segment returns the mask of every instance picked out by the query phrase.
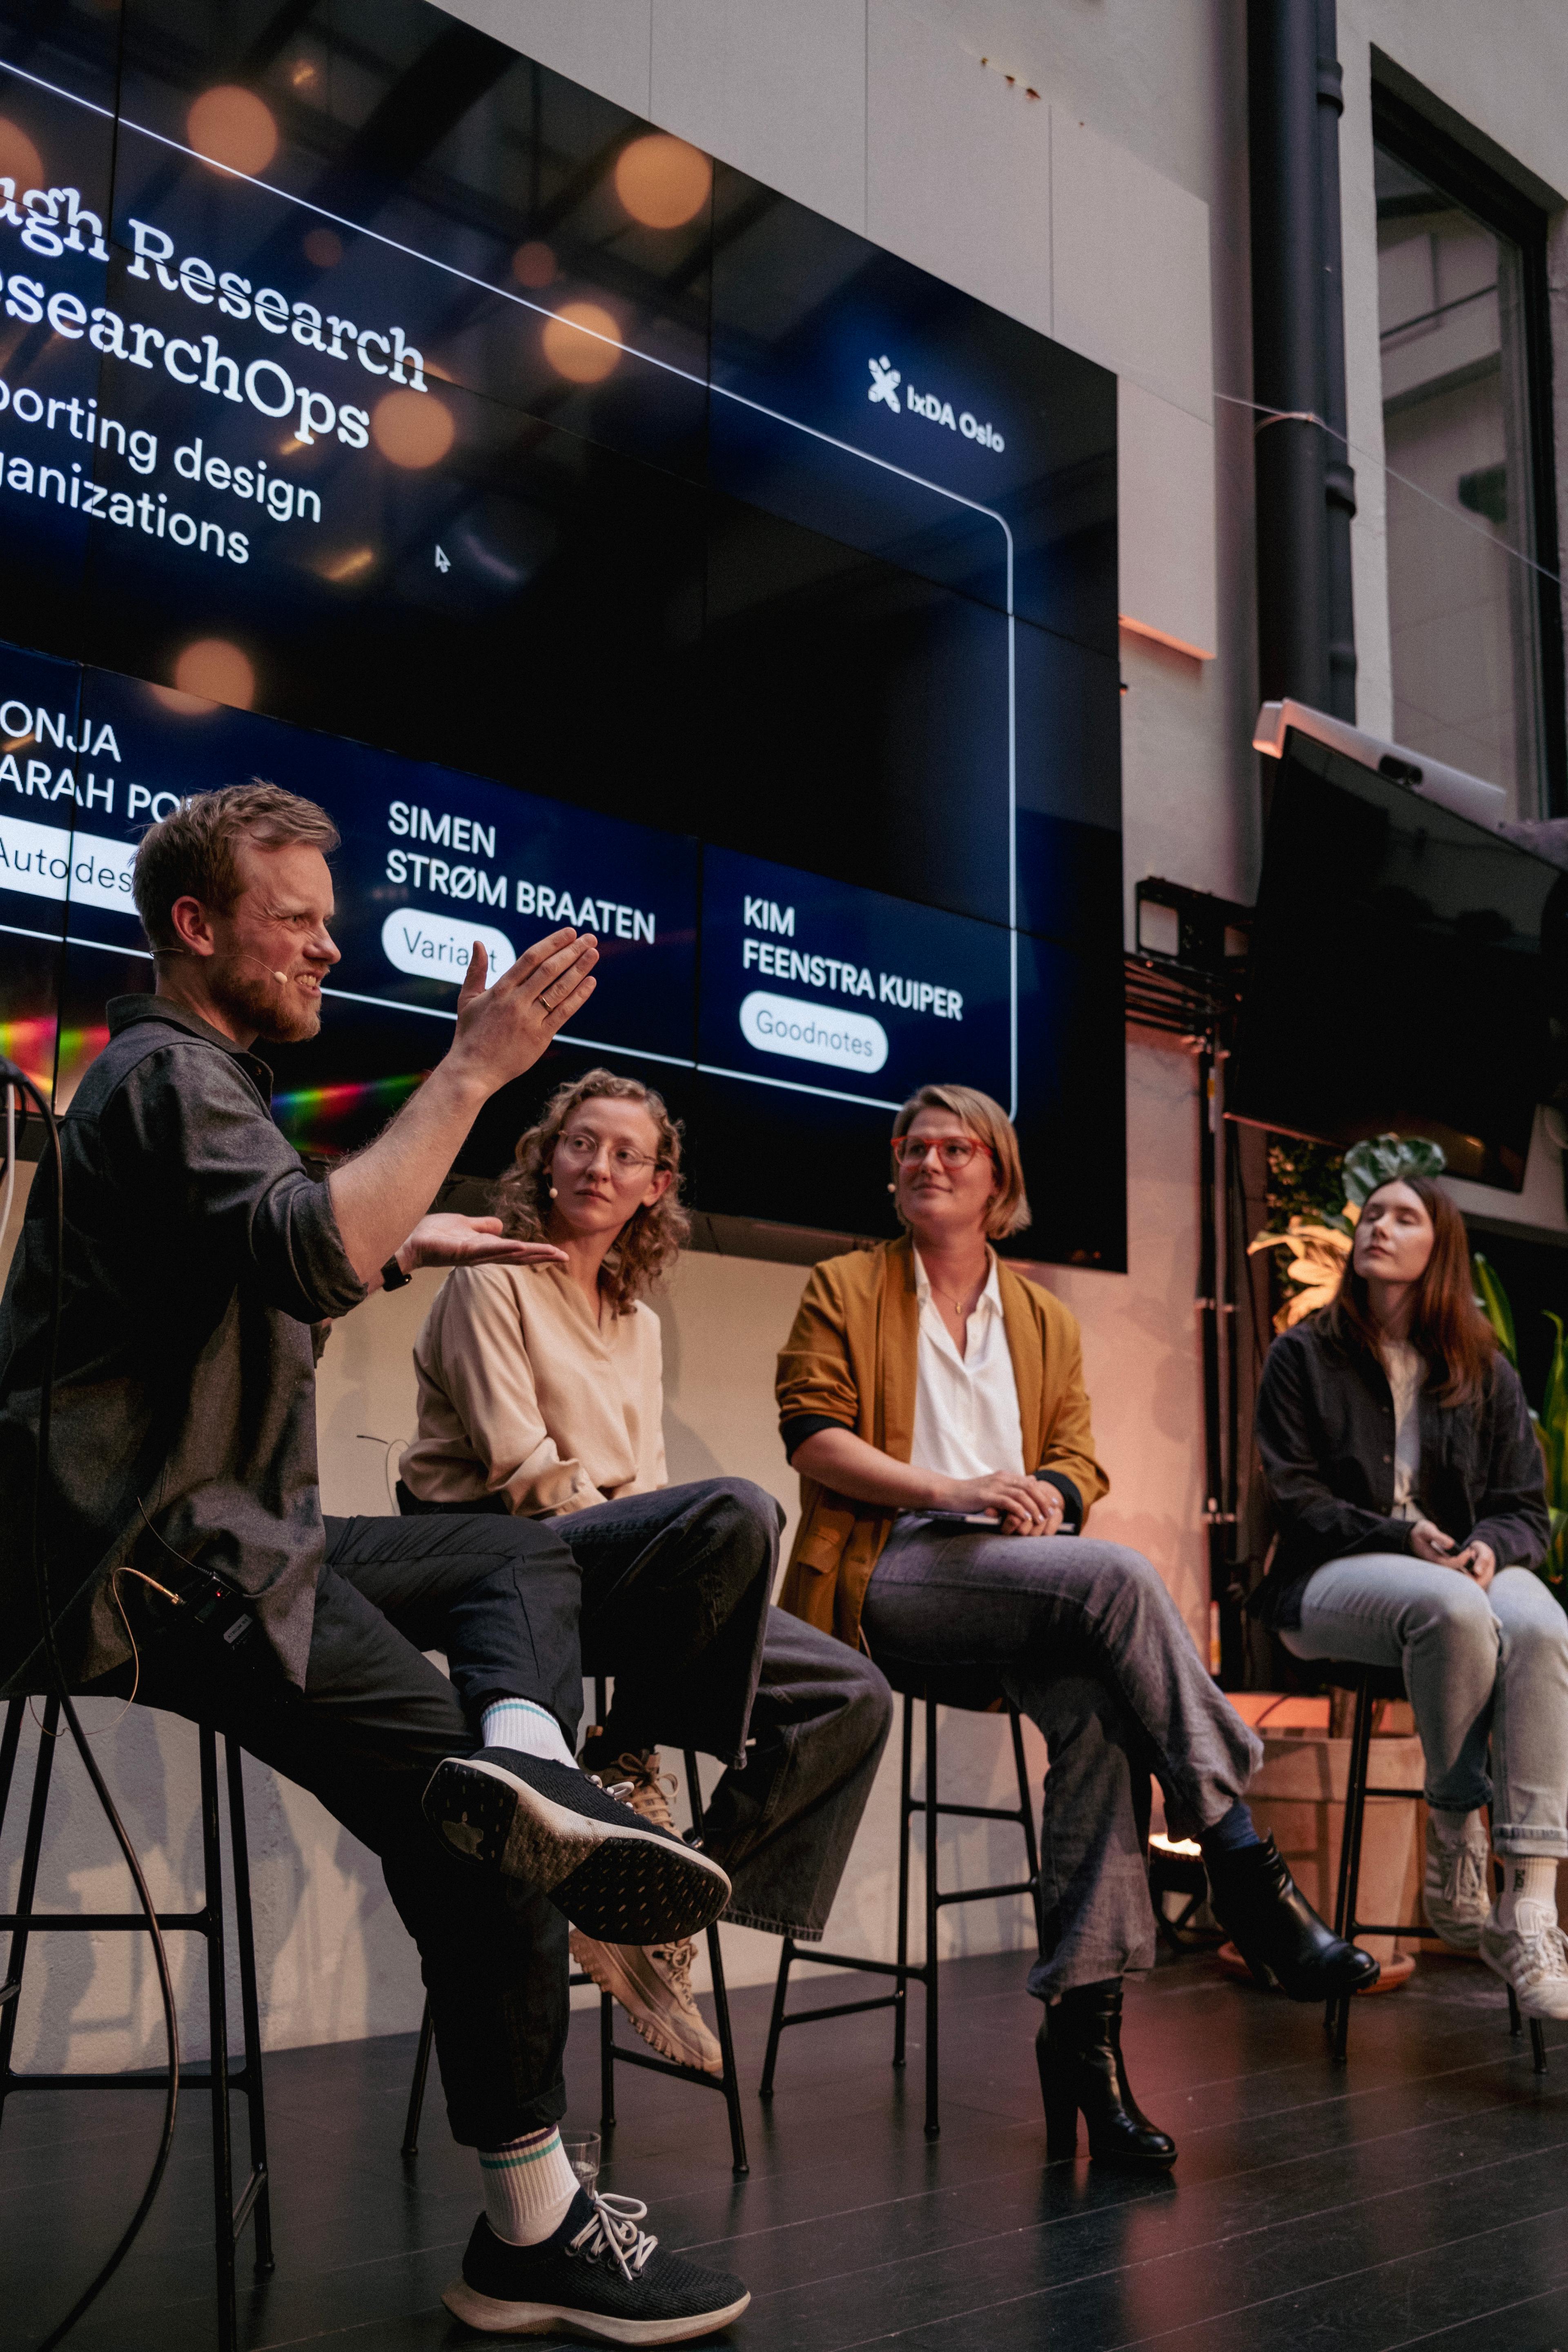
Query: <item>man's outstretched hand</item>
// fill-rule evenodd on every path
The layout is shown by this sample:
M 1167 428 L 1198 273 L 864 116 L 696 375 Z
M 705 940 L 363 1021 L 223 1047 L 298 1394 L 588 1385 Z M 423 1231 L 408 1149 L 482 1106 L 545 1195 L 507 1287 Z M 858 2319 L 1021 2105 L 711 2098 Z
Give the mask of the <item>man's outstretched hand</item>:
M 328 1181 L 331 1204 L 346 1256 L 363 1286 L 374 1290 L 392 1252 L 408 1273 L 417 1265 L 498 1262 L 550 1263 L 560 1255 L 540 1245 L 501 1239 L 495 1220 L 420 1215 L 448 1174 L 479 1111 L 491 1096 L 538 1062 L 557 1033 L 594 992 L 597 942 L 564 928 L 534 944 L 487 990 L 488 957 L 477 940 L 458 1005 L 456 1034 L 448 1053 L 384 1131 L 364 1151 L 335 1167 Z M 418 1256 L 405 1256 L 418 1242 Z
M 488 953 L 477 940 L 458 1003 L 457 1033 L 448 1061 L 482 1086 L 487 1096 L 529 1069 L 542 1056 L 557 1032 L 584 1004 L 596 984 L 591 974 L 599 956 L 595 940 L 567 928 L 554 931 L 524 952 L 491 987 L 487 987 Z
M 432 1213 L 423 1217 L 395 1255 L 405 1275 L 423 1267 L 502 1264 L 529 1265 L 567 1263 L 564 1252 L 549 1243 L 525 1241 L 505 1236 L 499 1217 L 470 1217 L 450 1213 Z

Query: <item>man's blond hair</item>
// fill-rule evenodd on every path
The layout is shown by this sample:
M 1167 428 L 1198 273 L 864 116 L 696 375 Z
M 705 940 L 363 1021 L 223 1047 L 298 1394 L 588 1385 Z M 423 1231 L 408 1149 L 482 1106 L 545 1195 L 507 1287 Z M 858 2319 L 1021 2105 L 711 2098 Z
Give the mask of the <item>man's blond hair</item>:
M 222 913 L 232 909 L 240 889 L 237 851 L 243 842 L 267 849 L 298 843 L 319 848 L 325 856 L 339 847 L 340 836 L 330 816 L 316 804 L 270 782 L 255 778 L 247 784 L 228 786 L 193 796 L 169 816 L 149 827 L 137 851 L 132 892 L 143 929 L 153 950 L 170 951 L 179 946 L 170 918 L 174 902 L 187 896 Z

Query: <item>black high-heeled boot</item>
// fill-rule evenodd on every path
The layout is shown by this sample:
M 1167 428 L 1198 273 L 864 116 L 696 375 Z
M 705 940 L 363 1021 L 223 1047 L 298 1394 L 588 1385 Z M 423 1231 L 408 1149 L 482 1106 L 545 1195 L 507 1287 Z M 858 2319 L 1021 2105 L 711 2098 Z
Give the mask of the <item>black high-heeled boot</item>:
M 1121 2045 L 1122 1980 L 1117 1978 L 1071 1990 L 1047 2009 L 1037 2036 L 1037 2053 L 1046 2116 L 1047 2161 L 1071 2157 L 1076 2152 L 1078 2115 L 1081 2112 L 1088 2126 L 1090 2158 L 1097 2161 L 1139 2170 L 1165 2169 L 1177 2159 L 1176 2144 L 1144 2116 L 1131 2093 Z
M 1260 1984 L 1279 1986 L 1290 1999 L 1303 2002 L 1330 2000 L 1372 1987 L 1378 1979 L 1381 1966 L 1371 1953 L 1335 1936 L 1301 1894 L 1271 1838 L 1231 1852 L 1205 1853 L 1212 1910 Z

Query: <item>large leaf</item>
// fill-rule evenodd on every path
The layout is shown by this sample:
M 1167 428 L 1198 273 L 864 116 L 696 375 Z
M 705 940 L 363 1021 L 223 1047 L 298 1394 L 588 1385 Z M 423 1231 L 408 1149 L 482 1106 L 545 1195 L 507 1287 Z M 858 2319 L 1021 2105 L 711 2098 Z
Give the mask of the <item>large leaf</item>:
M 1518 1360 L 1514 1320 L 1508 1295 L 1494 1269 L 1483 1255 L 1478 1252 L 1473 1255 L 1473 1264 L 1478 1287 L 1479 1300 L 1505 1354 L 1517 1370 Z
M 1444 1172 L 1447 1159 L 1440 1147 L 1426 1139 L 1387 1133 L 1356 1143 L 1346 1151 L 1342 1176 L 1347 1201 L 1360 1207 L 1381 1184 L 1410 1175 L 1435 1177 Z

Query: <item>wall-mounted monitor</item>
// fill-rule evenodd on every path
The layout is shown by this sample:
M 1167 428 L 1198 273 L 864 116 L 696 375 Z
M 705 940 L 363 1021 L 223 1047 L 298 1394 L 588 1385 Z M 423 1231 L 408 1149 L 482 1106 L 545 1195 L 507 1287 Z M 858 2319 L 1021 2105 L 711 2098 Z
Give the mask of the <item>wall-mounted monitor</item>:
M 1388 1129 L 1427 1136 L 1442 1144 L 1452 1174 L 1517 1192 L 1522 1185 L 1536 1105 L 1551 1093 L 1568 1026 L 1568 875 L 1510 841 L 1294 730 L 1276 772 L 1229 1108 L 1244 1120 L 1341 1145 Z
M 1114 379 L 1046 339 L 416 0 L 347 11 L 324 0 L 272 19 L 197 0 L 127 0 L 116 10 L 0 7 L 0 955 L 11 1044 L 68 1094 L 101 1035 L 104 996 L 149 981 L 125 882 L 139 830 L 183 793 L 261 773 L 321 800 L 341 826 L 339 965 L 321 1039 L 278 1054 L 279 1115 L 299 1140 L 330 1151 L 358 1144 L 440 1054 L 473 937 L 502 962 L 562 919 L 600 934 L 601 986 L 587 1014 L 470 1138 L 464 1165 L 488 1173 L 547 1086 L 600 1058 L 657 1080 L 689 1126 L 694 1197 L 703 1209 L 852 1231 L 885 1229 L 889 1110 L 921 1078 L 970 1079 L 1015 1108 L 1026 1139 L 1038 1255 L 1116 1265 L 1124 1256 Z

